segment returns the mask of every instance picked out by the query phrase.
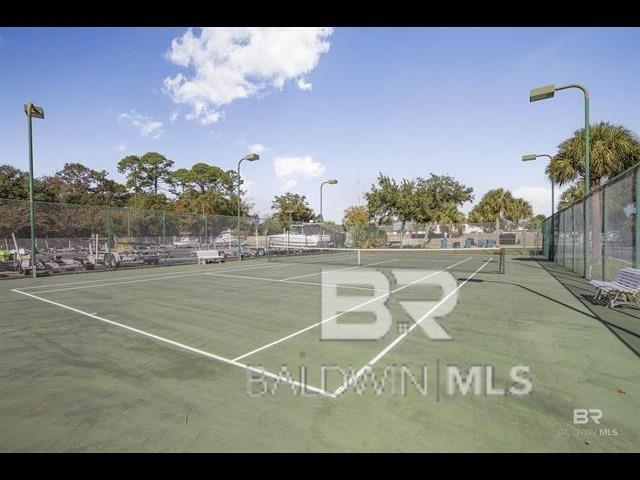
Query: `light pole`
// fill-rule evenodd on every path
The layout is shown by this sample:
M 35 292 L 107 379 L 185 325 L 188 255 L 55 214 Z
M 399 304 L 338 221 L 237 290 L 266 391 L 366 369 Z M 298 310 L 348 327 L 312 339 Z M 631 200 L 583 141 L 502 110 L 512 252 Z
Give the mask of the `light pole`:
M 243 161 L 256 161 L 260 159 L 259 154 L 251 153 L 246 155 L 238 161 L 237 170 L 237 186 L 238 190 L 237 195 L 238 199 L 237 206 L 237 218 L 238 240 L 238 247 L 239 261 L 241 261 L 242 257 L 240 229 L 241 201 L 241 195 L 240 186 L 241 182 L 240 171 L 240 166 Z
M 590 136 L 589 113 L 589 91 L 587 87 L 577 84 L 569 84 L 557 87 L 553 84 L 537 88 L 530 90 L 530 102 L 533 102 L 554 97 L 556 91 L 572 88 L 580 89 L 583 93 L 584 99 L 585 125 L 585 171 L 584 184 L 583 207 L 583 237 L 584 263 L 583 275 L 586 279 L 590 277 L 588 242 L 589 223 L 588 204 L 587 198 L 590 191 Z
M 32 275 L 34 279 L 37 277 L 35 233 L 35 219 L 33 187 L 34 180 L 33 171 L 33 157 L 32 134 L 32 118 L 44 119 L 44 111 L 42 107 L 39 107 L 32 103 L 24 104 L 24 111 L 28 118 L 28 130 L 29 152 L 29 193 L 30 215 L 31 241 L 31 265 Z
M 323 186 L 326 184 L 334 185 L 338 183 L 339 182 L 335 179 L 331 179 L 321 183 L 320 190 L 320 209 L 321 231 L 321 235 L 320 239 L 321 243 L 321 246 L 324 246 L 324 242 L 323 238 L 324 234 L 324 229 L 323 206 L 323 201 L 322 203 L 323 197 Z
M 551 234 L 553 237 L 555 230 L 555 225 L 554 214 L 555 210 L 554 201 L 554 183 L 552 179 L 550 179 L 551 183 L 551 211 L 552 229 Z M 537 158 L 546 157 L 551 161 L 552 160 L 552 156 L 548 154 L 527 154 L 522 156 L 522 162 L 533 161 L 537 159 Z M 553 251 L 552 254 L 553 257 Z

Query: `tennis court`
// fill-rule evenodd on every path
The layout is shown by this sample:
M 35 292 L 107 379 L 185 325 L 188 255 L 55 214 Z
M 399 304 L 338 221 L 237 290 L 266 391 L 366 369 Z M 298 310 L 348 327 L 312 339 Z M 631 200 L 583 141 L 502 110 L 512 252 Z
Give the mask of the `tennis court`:
M 92 451 L 248 451 L 632 451 L 640 446 L 639 400 L 640 359 L 595 319 L 590 311 L 531 257 L 504 254 L 500 249 L 459 249 L 455 252 L 311 251 L 232 263 L 81 274 L 0 283 L 0 296 L 4 393 L 0 407 L 5 434 L 0 442 L 2 450 Z M 390 313 L 391 327 L 377 339 L 323 339 L 322 326 L 335 322 L 371 323 L 370 307 L 382 305 Z M 604 410 L 602 425 L 618 434 L 586 436 L 574 432 L 573 409 L 595 407 Z M 449 392 L 451 366 L 467 373 L 475 366 L 481 374 L 479 391 Z M 532 388 L 527 394 L 510 394 L 512 367 L 526 365 Z M 450 339 L 435 339 L 422 326 L 434 317 Z M 340 299 L 341 311 L 328 315 L 325 302 L 328 291 Z M 447 292 L 432 281 L 445 273 L 454 279 L 454 288 Z M 371 273 L 388 282 L 388 287 L 350 275 Z M 407 378 L 393 376 L 402 368 L 411 373 Z M 456 307 L 437 315 L 454 298 Z M 346 278 L 338 284 L 327 280 Z

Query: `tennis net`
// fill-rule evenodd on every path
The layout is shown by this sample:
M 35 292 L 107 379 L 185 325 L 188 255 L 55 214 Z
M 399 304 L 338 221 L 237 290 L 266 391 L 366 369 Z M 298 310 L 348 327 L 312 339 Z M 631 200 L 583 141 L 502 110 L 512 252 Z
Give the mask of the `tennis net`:
M 505 273 L 505 253 L 503 248 L 458 248 L 428 249 L 408 248 L 402 249 L 380 248 L 363 249 L 353 248 L 327 248 L 298 247 L 287 249 L 271 249 L 268 254 L 269 262 L 322 264 L 384 268 L 417 268 L 473 272 L 479 269 L 484 273 Z

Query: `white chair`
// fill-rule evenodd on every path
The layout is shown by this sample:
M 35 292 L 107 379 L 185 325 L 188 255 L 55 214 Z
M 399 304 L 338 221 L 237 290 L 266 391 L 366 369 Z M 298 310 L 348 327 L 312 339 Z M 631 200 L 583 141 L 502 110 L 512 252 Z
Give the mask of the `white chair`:
M 589 282 L 597 288 L 595 300 L 602 300 L 606 295 L 610 309 L 621 304 L 636 304 L 636 297 L 640 290 L 640 270 L 628 267 L 619 270 L 614 280 L 610 282 L 597 280 L 592 280 Z

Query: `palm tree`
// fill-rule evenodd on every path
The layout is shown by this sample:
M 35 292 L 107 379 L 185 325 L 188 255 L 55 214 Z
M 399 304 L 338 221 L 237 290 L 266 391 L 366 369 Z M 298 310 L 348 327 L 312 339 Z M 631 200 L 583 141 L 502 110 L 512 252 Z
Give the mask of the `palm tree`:
M 464 223 L 465 217 L 463 213 L 459 211 L 456 204 L 450 203 L 452 204 L 448 204 L 434 214 L 434 220 L 436 224 L 445 225 L 449 232 L 450 236 L 454 225 L 457 224 Z
M 507 206 L 506 218 L 513 221 L 517 223 L 521 220 L 525 220 L 531 218 L 533 214 L 533 210 L 531 204 L 527 201 L 521 198 L 514 198 L 511 203 Z
M 617 175 L 636 164 L 640 162 L 640 140 L 636 134 L 621 125 L 614 125 L 607 122 L 601 122 L 592 126 L 590 132 L 590 178 L 591 186 L 598 186 L 602 181 Z M 559 150 L 546 167 L 547 176 L 555 183 L 563 185 L 579 180 L 581 184 L 584 177 L 584 129 L 580 129 L 575 132 L 574 136 L 564 141 L 558 146 Z M 581 196 L 573 199 L 581 198 L 583 192 L 576 190 L 571 194 Z
M 558 207 L 559 210 L 565 209 L 578 200 L 582 199 L 584 192 L 584 182 L 578 182 L 570 187 L 562 193 Z
M 620 174 L 640 162 L 640 140 L 636 134 L 621 125 L 613 125 L 607 122 L 601 122 L 591 127 L 590 144 L 590 186 L 596 186 L 613 177 Z M 546 173 L 551 180 L 561 185 L 575 182 L 570 188 L 563 193 L 559 205 L 560 209 L 568 207 L 572 203 L 584 197 L 584 129 L 575 131 L 574 136 L 562 142 L 559 146 L 559 152 L 549 163 L 546 169 Z M 600 202 L 593 202 L 591 214 L 593 218 L 601 218 L 602 214 Z M 597 228 L 593 233 L 592 247 L 602 244 L 601 233 Z
M 500 219 L 506 216 L 510 209 L 514 199 L 510 191 L 501 188 L 497 188 L 489 191 L 484 195 L 478 204 L 472 210 L 469 215 L 470 221 L 477 222 L 491 222 L 495 221 L 496 231 L 500 231 Z

